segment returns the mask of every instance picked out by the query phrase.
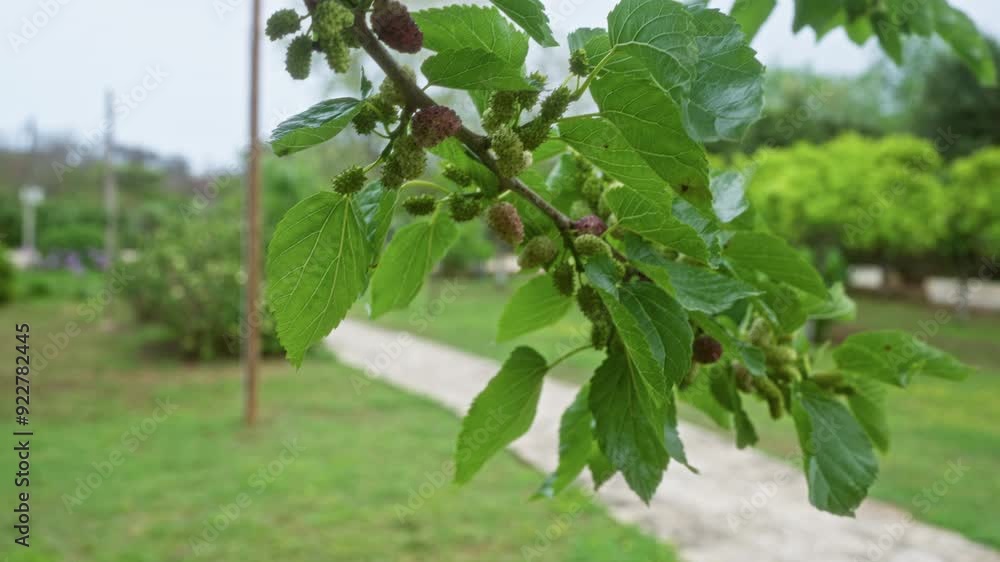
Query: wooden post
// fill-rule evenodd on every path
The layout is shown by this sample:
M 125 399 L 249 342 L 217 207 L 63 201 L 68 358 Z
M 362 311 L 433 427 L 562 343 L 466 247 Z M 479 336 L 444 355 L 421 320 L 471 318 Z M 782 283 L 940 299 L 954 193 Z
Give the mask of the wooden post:
M 245 422 L 249 427 L 255 424 L 258 412 L 258 383 L 260 360 L 260 345 L 259 322 L 257 315 L 261 277 L 260 186 L 259 107 L 261 0 L 252 0 L 251 37 L 250 124 L 250 137 L 247 187 L 247 243 L 246 248 L 247 270 L 247 282 L 245 319 L 247 328 L 245 387 Z
M 118 235 L 117 231 L 119 219 L 119 208 L 117 187 L 113 165 L 114 131 L 114 98 L 112 90 L 107 90 L 105 98 L 105 104 L 106 120 L 104 165 L 103 176 L 104 200 L 106 217 L 105 238 L 105 258 L 109 267 L 117 261 L 118 247 Z

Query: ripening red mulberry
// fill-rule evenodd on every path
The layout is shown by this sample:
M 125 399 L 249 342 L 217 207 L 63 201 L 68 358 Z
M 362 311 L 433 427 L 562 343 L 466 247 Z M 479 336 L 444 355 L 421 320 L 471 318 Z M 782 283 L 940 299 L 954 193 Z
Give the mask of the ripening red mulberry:
M 420 109 L 414 114 L 412 122 L 412 135 L 419 145 L 428 148 L 436 146 L 448 138 L 456 134 L 461 127 L 462 121 L 454 111 L 447 107 L 438 105 Z
M 512 246 L 517 246 L 523 241 L 525 233 L 523 223 L 517 209 L 510 203 L 502 202 L 496 204 L 489 209 L 487 216 L 487 222 L 491 229 L 503 240 Z
M 601 236 L 606 232 L 607 226 L 601 218 L 595 215 L 588 215 L 576 221 L 573 225 L 576 231 L 582 234 L 590 234 L 596 236 Z
M 377 1 L 371 17 L 372 28 L 380 40 L 392 48 L 403 53 L 416 53 L 420 51 L 423 45 L 423 34 L 405 6 L 396 0 Z
M 696 338 L 693 343 L 693 358 L 696 363 L 705 364 L 712 364 L 718 361 L 721 357 L 723 353 L 723 348 L 719 341 L 707 335 L 701 335 Z

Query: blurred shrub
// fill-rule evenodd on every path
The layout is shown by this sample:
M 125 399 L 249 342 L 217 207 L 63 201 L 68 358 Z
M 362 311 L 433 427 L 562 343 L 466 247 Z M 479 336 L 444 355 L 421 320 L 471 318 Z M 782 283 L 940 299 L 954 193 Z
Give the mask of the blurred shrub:
M 40 234 L 38 241 L 38 249 L 44 256 L 54 252 L 77 252 L 83 254 L 91 250 L 100 250 L 104 245 L 104 232 L 103 227 L 89 223 L 69 223 L 57 228 L 49 228 Z
M 8 249 L 0 243 L 0 305 L 8 303 L 13 299 L 15 282 L 15 269 L 8 256 Z
M 951 167 L 949 191 L 951 197 L 956 200 L 958 209 L 953 218 L 954 242 L 959 251 L 974 257 L 991 257 L 1000 247 L 1000 147 L 992 147 L 980 151 L 968 157 L 955 161 Z
M 944 164 L 931 143 L 917 138 L 900 135 L 874 139 L 848 134 L 822 145 L 800 143 L 786 149 L 763 149 L 741 165 L 754 169 L 748 193 L 758 210 L 775 231 L 800 243 L 819 249 L 841 248 L 850 258 L 872 260 L 901 265 L 913 258 L 936 254 L 947 244 L 953 201 L 941 179 Z
M 246 327 L 240 323 L 246 277 L 242 264 L 242 248 L 238 215 L 232 215 L 220 207 L 188 220 L 176 219 L 163 226 L 139 252 L 139 260 L 126 267 L 126 277 L 135 277 L 126 288 L 126 297 L 140 322 L 161 325 L 168 329 L 172 339 L 185 355 L 207 359 L 238 356 Z M 260 322 L 264 354 L 280 354 L 271 317 L 263 311 Z
M 460 225 L 460 236 L 441 263 L 441 273 L 446 276 L 477 275 L 483 271 L 485 262 L 494 256 L 496 248 L 485 232 L 485 225 L 480 221 L 473 221 Z
M 4 196 L 0 198 L 0 242 L 9 247 L 18 247 L 21 243 L 22 228 L 21 219 L 21 205 L 16 196 Z

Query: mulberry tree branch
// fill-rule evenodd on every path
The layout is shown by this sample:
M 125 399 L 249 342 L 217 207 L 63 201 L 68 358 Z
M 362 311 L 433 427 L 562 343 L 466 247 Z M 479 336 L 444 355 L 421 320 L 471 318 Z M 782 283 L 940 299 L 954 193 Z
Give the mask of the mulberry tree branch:
M 355 13 L 354 29 L 361 46 L 395 84 L 399 89 L 411 110 L 437 105 L 435 101 L 408 75 L 381 43 L 368 26 L 363 10 Z M 565 236 L 572 232 L 573 220 L 553 206 L 532 189 L 516 178 L 504 178 L 499 174 L 496 162 L 488 150 L 489 143 L 487 138 L 462 126 L 455 137 L 470 150 L 498 177 L 502 190 L 508 190 L 518 194 L 549 217 Z

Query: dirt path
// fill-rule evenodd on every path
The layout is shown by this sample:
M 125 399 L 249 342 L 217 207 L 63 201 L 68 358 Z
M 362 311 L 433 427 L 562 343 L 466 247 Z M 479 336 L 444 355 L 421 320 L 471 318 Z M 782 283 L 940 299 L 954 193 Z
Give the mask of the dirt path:
M 899 510 L 876 501 L 867 501 L 854 520 L 820 513 L 807 503 L 805 480 L 798 468 L 753 450 L 739 451 L 716 433 L 684 423 L 680 429 L 691 462 L 702 471 L 699 476 L 672 465 L 649 507 L 642 504 L 618 476 L 604 486 L 598 496 L 617 520 L 638 525 L 651 534 L 676 545 L 687 562 L 732 562 L 740 559 L 767 562 L 846 562 L 869 561 L 902 562 L 1000 562 L 1000 554 L 953 533 L 918 523 Z M 496 362 L 406 334 L 351 321 L 343 323 L 327 341 L 342 361 L 394 385 L 425 396 L 461 414 L 500 367 Z M 530 432 L 510 447 L 516 455 L 545 473 L 554 470 L 557 462 L 558 424 L 562 412 L 572 401 L 576 392 L 574 385 L 551 379 L 546 381 L 535 422 Z M 942 482 L 947 477 L 942 466 Z

